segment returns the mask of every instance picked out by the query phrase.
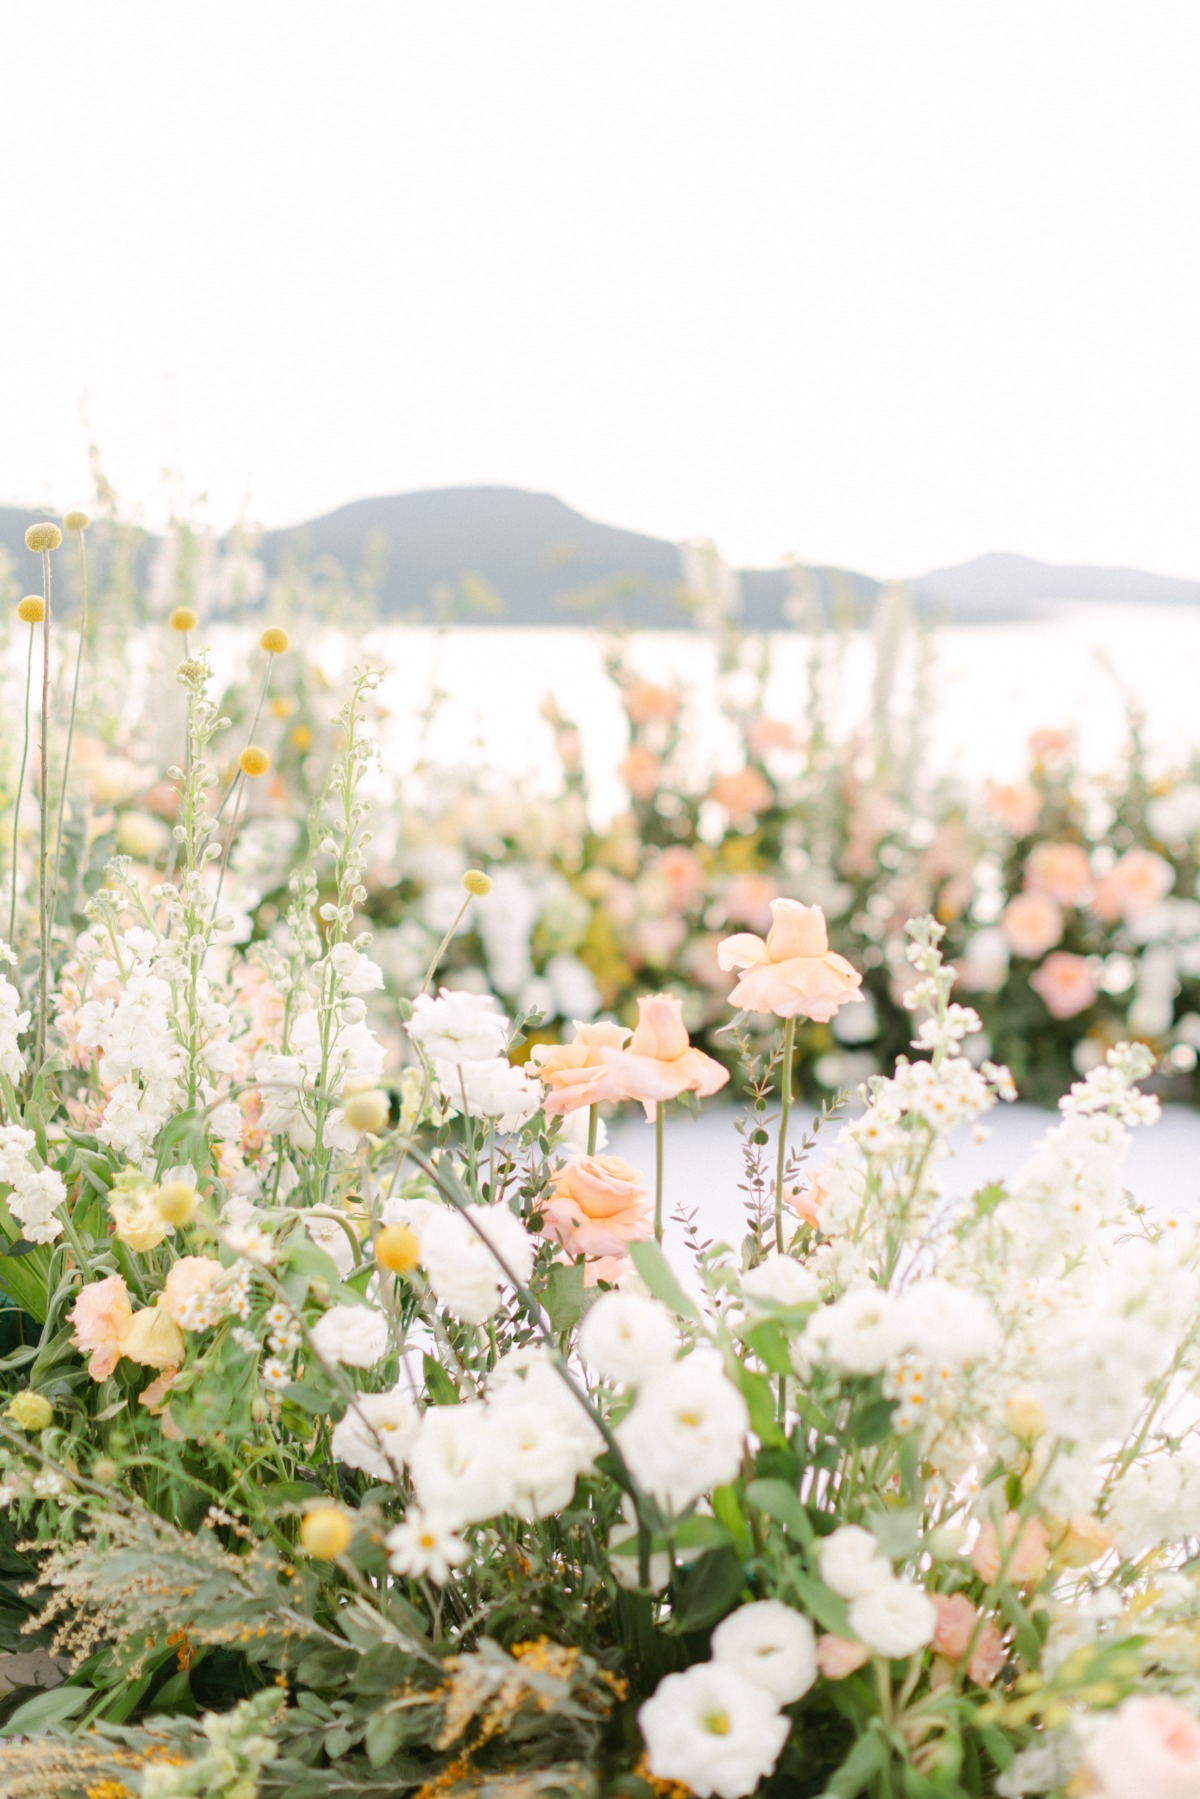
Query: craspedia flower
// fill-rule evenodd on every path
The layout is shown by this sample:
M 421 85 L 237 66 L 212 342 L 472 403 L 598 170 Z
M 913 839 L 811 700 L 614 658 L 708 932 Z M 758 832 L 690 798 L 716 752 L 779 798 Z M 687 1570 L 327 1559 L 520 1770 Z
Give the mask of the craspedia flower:
M 381 1090 L 373 1089 L 350 1094 L 345 1097 L 342 1108 L 345 1121 L 351 1129 L 375 1133 L 382 1131 L 388 1122 L 390 1107 L 388 1095 Z
M 18 617 L 23 621 L 32 625 L 44 620 L 45 606 L 44 599 L 38 595 L 28 595 L 21 599 L 17 608 Z
M 171 611 L 168 620 L 169 627 L 176 632 L 185 633 L 194 630 L 198 624 L 198 616 L 192 608 L 185 606 L 178 606 Z
M 420 1258 L 420 1248 L 417 1236 L 409 1227 L 402 1225 L 388 1225 L 380 1229 L 374 1241 L 375 1256 L 379 1266 L 395 1274 L 405 1274 L 410 1272 L 418 1265 Z
M 319 1559 L 332 1560 L 343 1554 L 353 1538 L 353 1527 L 344 1510 L 339 1506 L 329 1504 L 315 1506 L 304 1515 L 299 1532 L 300 1547 L 309 1555 Z
M 81 510 L 75 509 L 67 512 L 63 520 L 63 526 L 67 531 L 76 532 L 81 532 L 87 529 L 91 521 L 88 514 Z
M 289 648 L 289 638 L 287 632 L 279 627 L 270 627 L 262 632 L 260 639 L 260 647 L 269 654 L 275 655 L 284 653 Z
M 492 884 L 490 877 L 482 871 L 477 869 L 470 869 L 463 875 L 462 885 L 469 894 L 478 897 L 486 896 L 491 890 Z
M 265 774 L 271 766 L 271 760 L 269 754 L 259 746 L 251 744 L 245 747 L 239 757 L 239 769 L 248 777 L 254 778 Z
M 55 551 L 62 543 L 62 530 L 51 521 L 42 521 L 29 526 L 25 533 L 25 543 L 28 550 L 35 552 Z
M 312 747 L 314 738 L 311 728 L 307 725 L 302 724 L 293 727 L 290 736 L 293 747 L 302 752 L 306 751 Z

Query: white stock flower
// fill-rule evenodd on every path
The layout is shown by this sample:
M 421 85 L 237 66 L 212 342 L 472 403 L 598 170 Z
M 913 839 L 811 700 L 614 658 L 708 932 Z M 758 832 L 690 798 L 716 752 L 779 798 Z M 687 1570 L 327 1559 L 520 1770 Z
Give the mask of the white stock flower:
M 749 1419 L 745 1401 L 713 1358 L 695 1354 L 658 1372 L 640 1388 L 634 1406 L 617 1428 L 617 1438 L 637 1484 L 676 1513 L 713 1487 L 731 1482 L 737 1475 Z
M 522 1283 L 528 1281 L 536 1255 L 536 1245 L 514 1214 L 502 1203 L 493 1206 L 478 1204 L 467 1207 L 467 1217 L 446 1207 L 429 1216 L 419 1232 L 421 1255 L 432 1289 L 438 1301 L 464 1323 L 481 1324 L 500 1310 L 504 1288 L 509 1285 L 508 1270 Z
M 875 1591 L 894 1579 L 890 1562 L 885 1558 L 872 1534 L 860 1526 L 846 1525 L 840 1527 L 821 1541 L 818 1551 L 819 1573 L 826 1586 L 843 1598 L 853 1600 Z
M 851 1628 L 856 1636 L 876 1654 L 889 1659 L 906 1658 L 931 1642 L 937 1623 L 937 1612 L 924 1590 L 911 1581 L 894 1578 L 851 1601 L 848 1614 Z
M 332 1432 L 333 1455 L 346 1465 L 381 1480 L 399 1480 L 420 1424 L 420 1415 L 411 1399 L 398 1386 L 387 1393 L 358 1395 Z
M 373 1367 L 387 1353 L 389 1342 L 388 1323 L 383 1313 L 368 1305 L 339 1304 L 330 1307 L 314 1325 L 310 1334 L 313 1348 L 322 1361 L 360 1368 Z
M 542 1104 L 543 1090 L 540 1082 L 502 1057 L 454 1064 L 440 1060 L 434 1063 L 441 1097 L 450 1112 L 491 1120 L 502 1133 L 515 1131 L 532 1117 Z
M 808 1619 L 790 1607 L 774 1599 L 746 1604 L 725 1618 L 712 1634 L 711 1653 L 715 1662 L 759 1686 L 781 1707 L 793 1703 L 811 1688 L 817 1677 L 814 1631 Z
M 22 1079 L 24 1072 L 24 1061 L 19 1044 L 20 1035 L 28 1028 L 31 1015 L 28 1009 L 20 1010 L 20 994 L 6 976 L 0 975 L 0 1074 L 15 1084 Z M 7 945 L 0 945 L 0 950 L 6 949 Z
M 432 1061 L 452 1064 L 489 1060 L 503 1054 L 507 1041 L 508 1021 L 497 1009 L 493 996 L 442 989 L 436 999 L 422 993 L 413 1001 L 413 1012 L 405 1027 L 410 1038 Z
M 450 1578 L 453 1569 L 467 1560 L 470 1553 L 467 1544 L 442 1522 L 414 1506 L 409 1508 L 402 1522 L 385 1536 L 389 1566 L 394 1573 L 415 1578 L 428 1578 L 438 1585 L 444 1585 Z
M 612 1292 L 601 1295 L 587 1311 L 580 1328 L 578 1340 L 579 1355 L 587 1366 L 606 1378 L 627 1386 L 638 1386 L 673 1362 L 679 1347 L 678 1329 L 668 1310 L 656 1300 L 631 1293 Z
M 790 1724 L 764 1690 L 724 1666 L 712 1662 L 695 1664 L 684 1672 L 665 1676 L 652 1697 L 639 1708 L 638 1721 L 647 1750 L 647 1766 L 657 1778 L 682 1782 L 702 1799 L 714 1794 L 723 1799 L 740 1799 L 753 1791 L 774 1766 L 789 1736 Z
M 64 1224 L 54 1213 L 66 1200 L 66 1190 L 61 1177 L 52 1169 L 34 1167 L 30 1157 L 36 1153 L 36 1137 L 32 1131 L 17 1125 L 0 1126 L 0 1180 L 11 1187 L 7 1202 L 9 1210 L 22 1226 L 22 1235 L 27 1242 L 49 1243 L 62 1234 Z
M 740 1282 L 743 1294 L 755 1303 L 754 1310 L 762 1310 L 760 1301 L 771 1305 L 793 1307 L 817 1301 L 819 1294 L 819 1282 L 815 1274 L 793 1256 L 777 1252 L 769 1255 L 756 1267 L 742 1274 Z

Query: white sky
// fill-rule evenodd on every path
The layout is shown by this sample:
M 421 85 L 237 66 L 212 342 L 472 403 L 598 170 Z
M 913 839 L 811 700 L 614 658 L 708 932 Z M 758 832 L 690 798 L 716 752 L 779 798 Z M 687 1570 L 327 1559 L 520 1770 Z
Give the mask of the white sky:
M 244 502 L 265 523 L 292 522 L 365 494 L 496 481 L 552 491 L 595 517 L 676 538 L 704 531 L 740 561 L 772 562 L 784 551 L 900 575 L 1002 546 L 1053 559 L 1122 562 L 1200 576 L 1200 7 L 1192 0 L 818 0 L 353 0 L 40 1 L 0 17 L 0 189 L 7 229 L 0 307 L 0 498 L 70 506 L 87 496 L 81 397 L 117 487 L 155 516 L 169 465 L 224 524 Z

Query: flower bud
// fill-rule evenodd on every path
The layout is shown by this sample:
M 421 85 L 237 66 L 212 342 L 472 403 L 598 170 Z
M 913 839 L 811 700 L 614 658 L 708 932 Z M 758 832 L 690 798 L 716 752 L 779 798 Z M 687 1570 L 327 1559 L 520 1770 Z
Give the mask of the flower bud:
M 1031 1442 L 1043 1435 L 1046 1429 L 1046 1419 L 1040 1403 L 1034 1395 L 1027 1392 L 1020 1392 L 1011 1396 L 1004 1406 L 1004 1423 L 1014 1437 L 1021 1441 Z
M 178 606 L 171 611 L 168 620 L 169 627 L 173 630 L 180 633 L 186 633 L 195 629 L 198 624 L 198 616 L 192 608 L 185 606 Z
M 269 654 L 275 655 L 285 653 L 289 646 L 289 638 L 287 632 L 278 627 L 270 627 L 262 632 L 260 639 L 260 647 Z
M 63 520 L 63 526 L 67 531 L 82 532 L 87 529 L 91 521 L 89 517 L 84 511 L 76 509 L 67 512 Z
M 22 621 L 31 625 L 42 622 L 45 612 L 45 603 L 41 595 L 29 595 L 21 599 L 17 607 L 18 616 Z
M 268 772 L 271 765 L 269 754 L 258 745 L 249 745 L 244 748 L 239 757 L 239 766 L 243 774 L 250 778 L 258 777 Z

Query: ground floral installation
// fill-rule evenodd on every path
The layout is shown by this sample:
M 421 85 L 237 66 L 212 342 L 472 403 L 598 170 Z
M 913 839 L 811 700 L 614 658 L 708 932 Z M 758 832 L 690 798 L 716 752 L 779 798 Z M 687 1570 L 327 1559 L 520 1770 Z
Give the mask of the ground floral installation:
M 738 1076 L 691 1041 L 678 994 L 643 994 L 634 1024 L 583 1019 L 567 1042 L 533 1044 L 489 995 L 445 985 L 436 948 L 402 1008 L 404 1059 L 391 1059 L 368 1010 L 384 981 L 366 929 L 372 670 L 356 674 L 281 915 L 267 936 L 242 946 L 225 896 L 239 824 L 271 762 L 256 736 L 285 632 L 264 631 L 248 726 L 231 758 L 193 613 L 177 619 L 188 727 L 167 778 L 178 797 L 163 871 L 149 884 L 118 854 L 93 888 L 78 857 L 50 879 L 69 726 L 40 709 L 40 828 L 32 881 L 20 878 L 9 973 L 0 983 L 0 1285 L 8 1298 L 0 1439 L 0 1632 L 6 1645 L 44 1644 L 67 1673 L 61 1684 L 1 1701 L 0 1790 L 16 1799 L 400 1795 L 782 1795 L 884 1799 L 1189 1799 L 1200 1790 L 1200 1597 L 1192 1562 L 1200 1461 L 1192 1394 L 1200 1364 L 1196 1229 L 1139 1213 L 1121 1180 L 1132 1130 L 1155 1120 L 1147 1047 L 1119 1043 L 1080 1081 L 1011 1183 L 956 1193 L 947 1138 L 1015 1092 L 1006 1068 L 964 1056 L 982 1021 L 958 1002 L 935 919 L 908 923 L 910 1051 L 797 1150 L 787 1137 L 799 1030 L 867 1007 L 860 971 L 831 946 L 820 909 L 777 894 L 761 929 L 719 941 Z M 706 1242 L 686 1215 L 687 1266 L 663 1256 L 663 1114 L 736 1086 L 746 1096 L 743 1241 Z M 628 1103 L 644 1109 L 647 1173 L 603 1151 L 601 1113 Z M 41 532 L 43 645 L 49 648 L 56 525 Z M 466 870 L 456 910 L 495 908 L 499 888 Z

